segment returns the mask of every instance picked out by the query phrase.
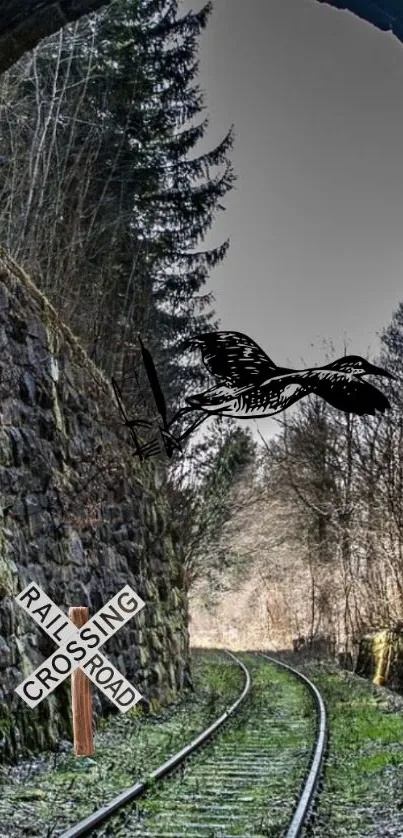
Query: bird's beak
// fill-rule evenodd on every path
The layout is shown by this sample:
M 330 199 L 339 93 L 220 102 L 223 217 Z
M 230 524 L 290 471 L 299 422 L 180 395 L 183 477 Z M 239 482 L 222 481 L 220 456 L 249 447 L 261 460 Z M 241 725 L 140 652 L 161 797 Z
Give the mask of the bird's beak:
M 380 367 L 374 366 L 376 365 L 371 365 L 370 374 L 386 377 L 390 379 L 396 380 L 396 376 L 391 373 L 388 371 Z

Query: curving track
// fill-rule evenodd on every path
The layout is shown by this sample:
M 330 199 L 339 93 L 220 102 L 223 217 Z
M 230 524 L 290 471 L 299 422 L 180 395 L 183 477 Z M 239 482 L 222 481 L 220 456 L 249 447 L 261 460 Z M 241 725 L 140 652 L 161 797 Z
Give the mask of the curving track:
M 273 782 L 273 771 L 281 785 L 291 776 L 298 775 L 298 765 L 305 764 L 305 773 L 298 798 L 295 804 L 295 785 L 289 800 L 289 824 L 284 833 L 285 838 L 298 838 L 310 814 L 320 778 L 326 742 L 326 711 L 319 691 L 305 676 L 286 664 L 262 653 L 247 654 L 248 666 L 231 653 L 226 652 L 244 672 L 246 684 L 235 703 L 199 736 L 151 774 L 148 781 L 140 781 L 90 816 L 61 834 L 58 838 L 77 838 L 84 835 L 114 836 L 118 834 L 135 838 L 216 838 L 229 838 L 232 834 L 244 838 L 258 838 L 269 833 L 263 817 L 257 819 L 257 809 L 285 810 L 281 795 L 273 799 L 270 794 L 265 796 L 265 785 Z M 298 717 L 295 708 L 291 710 L 291 719 L 283 718 L 282 683 L 276 685 L 267 701 L 262 702 L 261 685 L 265 661 L 287 672 L 303 683 L 312 697 L 316 716 L 316 734 L 311 754 L 305 746 L 290 751 L 289 764 L 285 764 L 284 755 L 272 752 L 278 733 L 285 726 L 298 732 L 304 727 L 303 715 Z M 135 809 L 126 805 L 148 792 L 151 797 L 150 783 L 162 778 L 186 762 L 186 770 L 178 791 L 159 802 L 152 817 L 145 818 Z M 225 723 L 225 729 L 199 754 L 195 755 Z M 125 807 L 125 827 L 115 817 Z M 101 827 L 113 814 L 115 825 Z M 251 785 L 258 791 L 250 794 Z M 257 685 L 254 694 L 250 684 Z
M 321 695 L 316 686 L 304 675 L 294 668 L 267 655 L 260 653 L 261 656 L 289 671 L 306 685 L 313 698 L 316 714 L 316 735 L 311 756 L 311 764 L 308 770 L 297 804 L 292 820 L 286 834 L 286 838 L 298 838 L 301 834 L 302 829 L 309 817 L 314 799 L 321 777 L 327 739 L 327 718 L 325 706 Z

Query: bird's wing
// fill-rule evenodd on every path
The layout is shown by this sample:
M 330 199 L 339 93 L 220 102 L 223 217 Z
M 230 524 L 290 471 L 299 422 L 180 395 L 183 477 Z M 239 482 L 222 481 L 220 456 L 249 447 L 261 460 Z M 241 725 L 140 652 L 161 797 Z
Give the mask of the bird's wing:
M 348 377 L 322 371 L 314 379 L 309 376 L 309 385 L 311 390 L 334 407 L 342 411 L 359 415 L 375 415 L 377 410 L 382 414 L 391 406 L 388 398 L 377 388 L 360 378 L 354 376 Z
M 203 361 L 210 373 L 223 379 L 234 386 L 246 386 L 250 384 L 256 384 L 276 374 L 276 366 L 273 362 L 252 339 L 242 333 L 227 331 L 218 331 L 197 335 L 188 341 L 188 346 L 201 349 Z

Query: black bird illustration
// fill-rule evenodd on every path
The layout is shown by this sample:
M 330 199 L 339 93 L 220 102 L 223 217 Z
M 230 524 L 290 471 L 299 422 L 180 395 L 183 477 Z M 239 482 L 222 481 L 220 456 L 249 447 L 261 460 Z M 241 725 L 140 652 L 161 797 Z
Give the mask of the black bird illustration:
M 153 393 L 156 406 L 162 420 L 161 433 L 167 455 L 171 458 L 175 448 L 181 450 L 181 444 L 210 414 L 238 418 L 253 418 L 269 416 L 279 413 L 309 394 L 316 394 L 334 407 L 344 412 L 360 415 L 374 415 L 378 411 L 383 414 L 390 405 L 388 398 L 378 389 L 362 378 L 366 375 L 382 376 L 394 379 L 392 374 L 357 355 L 345 356 L 321 367 L 298 370 L 277 366 L 252 339 L 242 333 L 229 331 L 219 331 L 197 335 L 188 341 L 188 349 L 201 349 L 203 361 L 209 372 L 221 381 L 206 391 L 186 397 L 186 406 L 182 408 L 168 422 L 165 402 L 151 355 L 140 340 L 143 359 Z M 199 415 L 176 439 L 170 428 L 180 420 L 194 412 Z M 155 450 L 151 442 L 148 447 L 136 450 L 139 455 L 150 456 Z M 144 420 L 125 421 L 134 434 L 134 425 L 145 426 Z
M 308 394 L 315 393 L 336 408 L 348 413 L 375 415 L 376 409 L 382 413 L 391 406 L 387 397 L 376 388 L 363 379 L 364 374 L 394 378 L 392 374 L 357 355 L 345 356 L 321 367 L 296 370 L 277 366 L 252 339 L 243 334 L 235 332 L 212 332 L 196 336 L 189 341 L 190 346 L 201 349 L 204 364 L 215 377 L 222 378 L 223 382 L 203 392 L 187 398 L 188 408 L 198 409 L 208 413 L 234 417 L 245 417 L 250 418 L 274 415 L 284 410 Z

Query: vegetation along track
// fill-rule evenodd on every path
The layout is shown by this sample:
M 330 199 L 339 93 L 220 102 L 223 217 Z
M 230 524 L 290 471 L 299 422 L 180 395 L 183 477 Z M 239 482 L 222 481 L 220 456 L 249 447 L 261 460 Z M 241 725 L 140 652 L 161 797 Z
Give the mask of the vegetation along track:
M 148 780 L 139 782 L 84 820 L 64 832 L 59 838 L 77 838 L 82 835 L 149 838 L 225 838 L 231 836 L 242 838 L 274 838 L 278 836 L 297 838 L 307 820 L 320 776 L 326 737 L 326 714 L 322 699 L 316 687 L 296 670 L 262 653 L 244 653 L 240 658 L 228 653 L 244 671 L 245 683 L 242 693 L 230 708 L 204 732 L 150 775 Z M 156 784 L 156 780 L 172 772 L 175 767 L 175 772 L 166 783 Z M 220 734 L 210 741 L 212 736 L 220 727 Z

